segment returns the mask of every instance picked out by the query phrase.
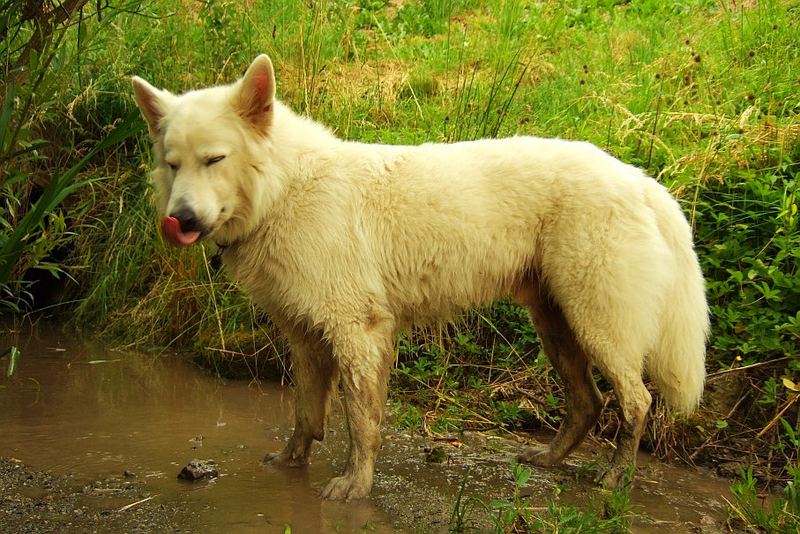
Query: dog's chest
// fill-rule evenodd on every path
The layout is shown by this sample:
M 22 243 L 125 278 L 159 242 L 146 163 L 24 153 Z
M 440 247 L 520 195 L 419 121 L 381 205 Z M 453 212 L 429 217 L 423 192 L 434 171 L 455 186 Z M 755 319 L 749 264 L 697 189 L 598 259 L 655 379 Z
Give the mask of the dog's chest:
M 310 312 L 310 303 L 297 296 L 309 293 L 303 280 L 295 275 L 300 271 L 290 269 L 276 257 L 261 250 L 245 247 L 239 247 L 234 250 L 226 250 L 222 258 L 227 271 L 245 293 L 265 312 L 274 317 L 279 316 L 287 319 L 307 316 Z

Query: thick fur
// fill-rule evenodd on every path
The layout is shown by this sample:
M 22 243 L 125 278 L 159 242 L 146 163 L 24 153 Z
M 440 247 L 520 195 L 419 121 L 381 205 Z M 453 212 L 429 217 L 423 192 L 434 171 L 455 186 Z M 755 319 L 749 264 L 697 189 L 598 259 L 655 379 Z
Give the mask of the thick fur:
M 708 320 L 703 280 L 692 245 L 690 228 L 674 198 L 653 179 L 588 143 L 527 137 L 415 146 L 371 145 L 340 140 L 322 126 L 289 110 L 274 98 L 274 73 L 268 57 L 259 55 L 239 82 L 175 96 L 134 77 L 135 95 L 154 139 L 154 183 L 158 208 L 163 216 L 188 207 L 202 224 L 204 236 L 226 246 L 222 259 L 232 275 L 286 334 L 291 344 L 296 387 L 296 426 L 286 449 L 267 460 L 292 465 L 306 464 L 313 439 L 322 440 L 329 401 L 341 382 L 350 433 L 350 454 L 344 473 L 330 482 L 322 494 L 331 499 L 366 497 L 371 488 L 395 334 L 413 323 L 446 320 L 458 312 L 509 295 L 528 308 L 548 354 L 565 382 L 568 414 L 549 448 L 525 450 L 519 459 L 541 465 L 557 463 L 580 443 L 596 420 L 602 404 L 590 370 L 595 366 L 613 386 L 621 406 L 622 425 L 615 454 L 602 482 L 618 485 L 627 467 L 632 465 L 651 399 L 640 377 L 646 368 L 669 404 L 682 411 L 691 411 L 700 401 L 705 376 L 704 359 Z

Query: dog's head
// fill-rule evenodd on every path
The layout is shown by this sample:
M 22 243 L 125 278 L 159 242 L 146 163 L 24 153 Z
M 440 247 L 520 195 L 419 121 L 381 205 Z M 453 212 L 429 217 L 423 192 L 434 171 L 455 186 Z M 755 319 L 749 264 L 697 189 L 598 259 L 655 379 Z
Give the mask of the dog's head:
M 231 85 L 208 88 L 179 95 L 157 89 L 139 77 L 132 77 L 135 99 L 147 123 L 153 144 L 154 165 L 152 175 L 157 207 L 161 216 L 161 229 L 166 239 L 175 246 L 188 246 L 206 237 L 212 237 L 218 242 L 224 243 L 233 241 L 245 234 L 257 223 L 258 204 L 271 186 L 263 170 L 269 150 L 269 134 L 274 114 L 275 94 L 275 79 L 271 61 L 265 54 L 255 59 L 241 79 Z

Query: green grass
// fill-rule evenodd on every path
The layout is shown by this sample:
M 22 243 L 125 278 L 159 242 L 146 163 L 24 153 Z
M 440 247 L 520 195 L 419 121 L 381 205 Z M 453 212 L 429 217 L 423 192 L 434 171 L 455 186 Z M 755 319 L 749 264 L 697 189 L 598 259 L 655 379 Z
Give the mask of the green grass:
M 800 244 L 797 177 L 800 170 L 800 101 L 798 97 L 800 2 L 770 0 L 756 3 L 702 0 L 546 2 L 499 0 L 386 0 L 237 2 L 169 0 L 157 3 L 115 2 L 87 6 L 64 27 L 37 62 L 40 85 L 20 85 L 14 100 L 4 85 L 0 119 L 14 125 L 13 136 L 2 134 L 0 244 L 8 244 L 46 182 L 78 162 L 133 108 L 129 78 L 134 73 L 175 92 L 235 80 L 258 53 L 270 53 L 276 67 L 279 99 L 329 126 L 341 137 L 368 142 L 416 143 L 528 134 L 590 141 L 628 162 L 642 167 L 674 191 L 694 226 L 713 317 L 708 369 L 733 382 L 740 394 L 732 403 L 712 402 L 691 420 L 674 421 L 657 404 L 644 442 L 660 456 L 717 463 L 750 455 L 760 463 L 761 480 L 786 485 L 798 457 L 796 392 L 790 386 L 800 382 Z M 158 238 L 146 177 L 150 149 L 143 129 L 139 136 L 93 158 L 66 188 L 83 183 L 27 232 L 0 298 L 8 306 L 30 307 L 30 271 L 47 269 L 70 281 L 61 308 L 76 327 L 93 329 L 121 344 L 192 350 L 221 372 L 232 365 L 255 374 L 257 366 L 287 366 L 284 344 L 269 322 L 210 260 L 211 249 L 172 250 Z M 507 302 L 463 316 L 456 324 L 417 330 L 399 340 L 392 395 L 400 424 L 442 433 L 467 428 L 557 428 L 562 412 L 560 387 L 523 312 Z M 1 49 L 9 82 L 23 44 L 32 38 L 32 25 L 20 22 L 20 32 L 4 34 Z M 596 431 L 610 435 L 616 431 L 617 419 L 607 414 Z M 20 0 L 0 0 L 2 7 L 20 8 Z
M 539 503 L 534 503 L 522 495 L 524 488 L 532 476 L 532 470 L 516 463 L 511 465 L 511 473 L 514 483 L 513 495 L 504 499 L 497 499 L 487 502 L 479 497 L 465 497 L 466 476 L 460 487 L 451 515 L 448 531 L 453 534 L 462 534 L 470 532 L 520 533 L 535 532 L 589 533 L 600 534 L 622 533 L 630 530 L 632 515 L 629 492 L 631 486 L 603 493 L 599 501 L 590 503 L 582 509 L 560 503 L 559 496 L 563 490 L 557 487 L 551 500 L 544 507 Z
M 782 495 L 773 497 L 768 503 L 766 497 L 759 494 L 752 466 L 742 472 L 740 479 L 731 486 L 734 502 L 730 504 L 729 514 L 733 525 L 739 527 L 743 527 L 750 531 L 758 531 L 774 533 L 794 533 L 800 529 L 800 470 L 796 466 L 790 469 L 791 478 L 784 487 Z

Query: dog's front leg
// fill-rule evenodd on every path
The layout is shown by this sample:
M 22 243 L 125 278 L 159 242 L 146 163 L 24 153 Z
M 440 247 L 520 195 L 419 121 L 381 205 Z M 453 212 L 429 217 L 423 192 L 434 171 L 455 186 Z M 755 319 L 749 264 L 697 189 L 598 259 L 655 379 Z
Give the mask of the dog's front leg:
M 334 350 L 339 366 L 344 397 L 350 441 L 349 457 L 343 474 L 332 479 L 321 493 L 325 499 L 344 500 L 367 497 L 372 487 L 375 461 L 381 444 L 380 425 L 387 396 L 388 378 L 391 359 L 391 334 L 366 329 L 354 331 L 334 342 Z
M 264 462 L 290 466 L 299 466 L 307 464 L 313 440 L 322 441 L 325 434 L 325 422 L 330 402 L 338 381 L 338 369 L 333 357 L 330 345 L 312 332 L 294 332 L 285 330 L 290 341 L 292 362 L 292 374 L 294 382 L 294 406 L 295 424 L 293 433 L 286 447 L 280 452 L 267 454 Z

